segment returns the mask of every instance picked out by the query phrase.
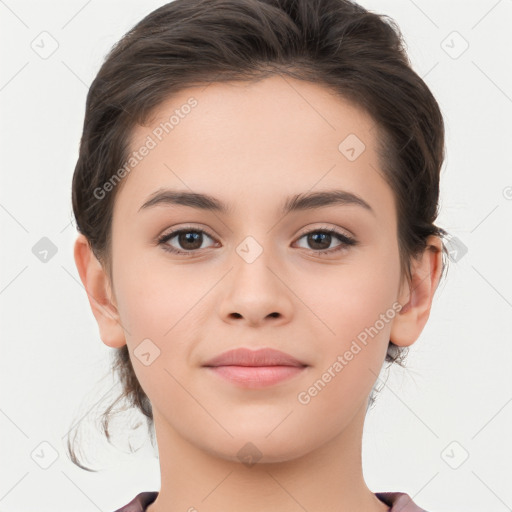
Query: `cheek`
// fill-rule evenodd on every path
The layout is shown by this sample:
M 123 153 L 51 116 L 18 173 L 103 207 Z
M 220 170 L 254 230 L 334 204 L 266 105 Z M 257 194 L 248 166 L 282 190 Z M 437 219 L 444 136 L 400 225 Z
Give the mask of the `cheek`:
M 342 265 L 317 272 L 304 272 L 294 280 L 294 290 L 317 318 L 318 330 L 321 335 L 319 339 L 325 340 L 328 346 L 335 346 L 338 350 L 342 344 L 350 343 L 351 340 L 376 324 L 379 330 L 387 331 L 383 333 L 384 338 L 390 330 L 390 322 L 385 322 L 384 327 L 379 320 L 383 314 L 393 319 L 395 311 L 392 307 L 397 298 L 398 263 L 392 259 L 366 257 L 353 264 Z
M 127 329 L 126 338 L 135 374 L 143 389 L 155 405 L 165 404 L 172 395 L 175 406 L 188 398 L 177 383 L 189 380 L 188 370 L 190 347 L 190 341 L 194 339 L 198 323 L 192 320 L 201 306 L 200 299 L 208 290 L 210 286 L 202 280 L 190 281 L 179 268 L 175 268 L 171 274 L 168 266 L 164 268 L 145 264 L 139 259 L 139 263 L 127 261 L 124 271 L 118 271 L 117 278 L 118 309 L 122 325 Z
M 176 331 L 182 329 L 185 323 L 189 325 L 188 316 L 211 286 L 208 281 L 199 277 L 197 273 L 184 272 L 183 267 L 177 265 L 173 266 L 162 258 L 149 261 L 142 258 L 125 261 L 124 269 L 119 270 L 116 285 L 119 297 L 119 312 L 129 331 L 132 344 L 140 342 L 139 338 L 154 338 L 158 344 L 165 344 L 175 336 Z
M 347 267 L 329 280 L 328 292 L 311 294 L 304 301 L 310 300 L 324 324 L 318 323 L 323 335 L 315 337 L 315 342 L 319 355 L 313 372 L 306 385 L 300 389 L 301 394 L 297 398 L 304 420 L 314 422 L 316 418 L 324 418 L 325 423 L 321 428 L 326 432 L 335 433 L 350 420 L 368 396 L 381 370 L 389 342 L 389 335 L 392 321 L 396 314 L 393 304 L 396 297 L 394 293 L 396 272 L 384 272 L 380 265 L 366 267 L 359 272 Z

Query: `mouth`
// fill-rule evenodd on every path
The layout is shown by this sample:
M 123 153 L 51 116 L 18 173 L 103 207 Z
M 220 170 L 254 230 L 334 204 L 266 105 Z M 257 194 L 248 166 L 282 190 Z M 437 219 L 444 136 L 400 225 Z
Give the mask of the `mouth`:
M 202 365 L 212 373 L 230 382 L 246 388 L 260 388 L 270 386 L 291 378 L 301 373 L 309 366 L 291 355 L 277 350 L 268 348 L 255 351 L 244 348 L 239 348 L 222 353 Z
M 261 388 L 274 385 L 283 381 L 291 378 L 303 372 L 306 367 L 284 366 L 270 366 L 264 367 L 250 366 L 219 366 L 215 367 L 206 367 L 213 373 L 231 382 L 243 387 L 252 388 Z

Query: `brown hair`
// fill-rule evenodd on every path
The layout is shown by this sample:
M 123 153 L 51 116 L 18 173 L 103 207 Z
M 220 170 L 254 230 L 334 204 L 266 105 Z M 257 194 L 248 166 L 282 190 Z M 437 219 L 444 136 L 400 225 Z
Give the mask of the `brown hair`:
M 259 80 L 277 73 L 323 85 L 370 114 L 378 128 L 382 174 L 395 194 L 398 222 L 397 231 L 402 275 L 411 278 L 410 261 L 424 250 L 428 235 L 444 236 L 448 233 L 434 225 L 438 212 L 440 170 L 444 157 L 444 123 L 438 104 L 424 81 L 412 70 L 398 25 L 387 16 L 375 14 L 348 0 L 175 0 L 153 11 L 138 23 L 111 49 L 88 92 L 82 138 L 72 183 L 72 204 L 78 231 L 87 238 L 92 250 L 111 278 L 111 224 L 114 201 L 120 184 L 99 200 L 94 191 L 103 186 L 124 163 L 130 150 L 130 137 L 135 124 L 144 124 L 159 105 L 173 94 L 189 86 L 214 82 Z M 135 376 L 127 346 L 115 350 L 112 372 L 117 374 L 123 391 L 103 414 L 103 431 L 110 442 L 108 427 L 114 406 L 125 400 L 145 415 L 151 435 L 153 420 L 151 404 Z M 402 365 L 409 347 L 398 347 L 390 340 L 385 361 Z M 68 436 L 68 450 L 74 463 L 83 468 L 70 445 Z M 443 275 L 445 269 L 447 251 L 443 243 Z M 369 403 L 375 400 L 372 392 Z

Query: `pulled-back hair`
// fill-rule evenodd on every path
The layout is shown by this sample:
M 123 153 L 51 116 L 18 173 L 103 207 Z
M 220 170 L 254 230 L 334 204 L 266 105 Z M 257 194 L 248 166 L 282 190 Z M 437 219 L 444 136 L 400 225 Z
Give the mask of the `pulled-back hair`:
M 434 224 L 438 214 L 440 172 L 444 157 L 444 123 L 438 104 L 426 84 L 411 67 L 399 28 L 389 17 L 372 13 L 350 0 L 175 0 L 153 11 L 138 23 L 111 49 L 92 84 L 87 95 L 85 117 L 79 152 L 72 183 L 72 205 L 78 231 L 87 238 L 91 249 L 112 279 L 111 243 L 112 215 L 115 198 L 121 186 L 115 187 L 99 200 L 96 192 L 126 163 L 134 126 L 145 124 L 158 107 L 176 93 L 190 86 L 227 81 L 255 81 L 277 74 L 322 85 L 368 113 L 377 125 L 381 172 L 394 194 L 398 222 L 397 231 L 402 276 L 411 279 L 411 259 L 421 254 L 430 235 L 445 236 L 446 232 Z M 144 415 L 153 440 L 153 417 L 151 403 L 137 380 L 126 345 L 114 351 L 112 372 L 117 374 L 123 391 L 103 414 L 103 430 L 110 442 L 108 426 L 115 405 L 124 401 Z M 399 347 L 390 340 L 385 361 L 402 365 L 409 347 Z M 79 463 L 68 437 L 68 449 L 73 462 L 84 469 L 88 469 Z M 443 274 L 446 264 L 446 249 L 443 243 Z M 369 403 L 375 400 L 372 392 Z

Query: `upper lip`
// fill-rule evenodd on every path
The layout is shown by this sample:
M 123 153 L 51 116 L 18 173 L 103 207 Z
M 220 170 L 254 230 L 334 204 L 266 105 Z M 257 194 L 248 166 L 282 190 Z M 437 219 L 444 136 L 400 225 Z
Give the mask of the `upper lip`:
M 255 350 L 251 350 L 246 348 L 239 348 L 227 351 L 207 361 L 203 366 L 292 366 L 301 367 L 307 365 L 290 355 L 281 351 L 269 348 Z

